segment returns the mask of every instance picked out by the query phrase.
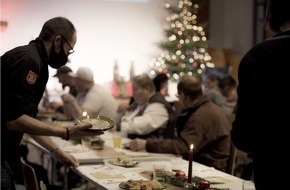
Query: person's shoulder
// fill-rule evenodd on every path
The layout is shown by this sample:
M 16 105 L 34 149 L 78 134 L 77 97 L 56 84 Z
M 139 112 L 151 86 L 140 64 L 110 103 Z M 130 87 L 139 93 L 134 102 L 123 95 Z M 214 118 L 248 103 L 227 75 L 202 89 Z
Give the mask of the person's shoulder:
M 21 53 L 24 54 L 30 51 L 31 51 L 30 45 L 21 45 L 23 46 L 18 46 L 11 49 L 5 52 L 1 57 L 14 56 Z
M 99 94 L 101 96 L 108 98 L 113 98 L 113 96 L 110 91 L 111 90 L 102 85 L 97 83 L 96 82 L 92 88 L 92 92 Z
M 95 84 L 91 87 L 90 91 L 100 92 L 105 88 L 103 86 L 97 83 L 93 83 Z
M 201 103 L 198 110 L 201 112 L 207 112 L 207 114 L 214 113 L 218 113 L 220 110 L 221 112 L 221 110 L 220 106 L 219 106 L 208 98 L 207 96 L 206 99 L 204 99 L 203 103 Z
M 12 63 L 13 61 L 14 63 L 21 62 L 27 62 L 27 64 L 31 64 L 32 65 L 41 61 L 40 57 L 38 56 L 37 55 L 37 50 L 33 47 L 30 45 L 25 45 L 21 46 L 18 46 L 4 53 L 1 57 L 1 62 L 5 63 L 6 62 Z
M 206 89 L 202 92 L 206 95 L 219 95 L 220 93 L 217 89 L 211 88 L 210 89 L 208 88 Z
M 276 36 L 270 37 L 261 42 L 260 42 L 256 44 L 250 49 L 246 52 L 245 57 L 253 56 L 257 54 L 264 54 L 266 56 L 269 52 L 272 49 L 277 47 L 280 46 L 281 42 L 281 41 L 285 42 L 285 38 L 284 40 L 283 36 L 278 35 Z M 290 37 L 289 38 L 290 40 Z

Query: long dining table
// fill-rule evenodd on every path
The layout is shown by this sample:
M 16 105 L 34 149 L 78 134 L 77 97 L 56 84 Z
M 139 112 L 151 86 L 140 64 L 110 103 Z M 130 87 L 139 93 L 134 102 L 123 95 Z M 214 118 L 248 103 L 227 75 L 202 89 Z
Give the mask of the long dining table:
M 127 149 L 123 146 L 119 148 L 114 148 L 113 143 L 113 132 L 109 131 L 105 131 L 104 134 L 99 136 L 104 142 L 104 146 L 101 150 L 91 149 L 85 151 L 81 145 L 73 140 L 67 141 L 57 137 L 51 137 L 62 149 L 72 154 L 79 160 L 80 164 L 78 167 L 71 169 L 77 174 L 91 183 L 96 186 L 96 189 L 113 190 L 121 190 L 120 184 L 129 180 L 150 180 L 151 178 L 154 164 L 160 164 L 165 165 L 165 169 L 166 173 L 170 173 L 173 171 L 180 170 L 187 174 L 188 170 L 188 161 L 183 159 L 177 158 L 176 155 L 152 153 L 144 151 L 134 151 Z M 215 168 L 206 166 L 196 162 L 192 162 L 192 176 L 196 176 L 210 182 L 211 188 L 217 188 L 233 190 L 255 190 L 253 183 L 215 169 Z M 117 158 L 127 158 L 139 162 L 135 167 L 124 167 L 111 164 L 110 161 Z M 27 143 L 46 154 L 50 153 L 38 144 L 32 139 L 27 138 Z M 166 184 L 166 190 L 176 190 L 183 189 L 182 187 L 178 187 L 171 184 Z M 58 125 L 65 126 L 70 124 L 67 122 L 55 121 Z M 123 137 L 122 142 L 123 145 L 129 142 L 130 139 Z M 52 167 L 54 164 L 50 164 Z

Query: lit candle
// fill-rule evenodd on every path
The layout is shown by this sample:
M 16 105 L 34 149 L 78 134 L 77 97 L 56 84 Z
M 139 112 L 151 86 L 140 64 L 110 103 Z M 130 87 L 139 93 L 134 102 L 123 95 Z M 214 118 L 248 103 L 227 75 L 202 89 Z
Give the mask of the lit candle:
M 193 154 L 193 150 L 194 146 L 195 145 L 191 144 L 189 152 L 189 158 L 188 173 L 188 183 L 192 183 L 192 166 Z
M 82 115 L 85 117 L 87 117 L 89 120 L 89 116 L 85 110 Z

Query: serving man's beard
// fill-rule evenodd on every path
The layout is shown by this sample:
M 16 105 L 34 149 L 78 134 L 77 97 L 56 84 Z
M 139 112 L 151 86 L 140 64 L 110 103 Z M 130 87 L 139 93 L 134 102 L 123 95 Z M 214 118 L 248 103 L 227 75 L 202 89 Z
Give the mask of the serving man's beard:
M 61 47 L 60 52 L 58 55 L 55 50 L 55 47 L 54 42 L 51 48 L 50 57 L 49 55 L 49 60 L 48 65 L 49 63 L 50 67 L 57 69 L 66 64 L 68 60 L 68 58 L 64 51 L 63 44 L 63 42 L 61 42 L 62 49 Z

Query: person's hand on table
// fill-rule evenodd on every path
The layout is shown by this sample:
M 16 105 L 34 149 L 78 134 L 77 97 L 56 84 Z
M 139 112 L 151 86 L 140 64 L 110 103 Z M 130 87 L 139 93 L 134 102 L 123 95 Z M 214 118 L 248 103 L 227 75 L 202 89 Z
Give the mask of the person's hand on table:
M 146 140 L 137 138 L 133 140 L 129 143 L 129 145 L 130 149 L 136 151 L 141 150 L 145 150 L 146 148 Z

